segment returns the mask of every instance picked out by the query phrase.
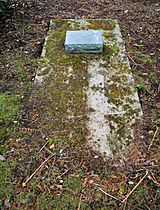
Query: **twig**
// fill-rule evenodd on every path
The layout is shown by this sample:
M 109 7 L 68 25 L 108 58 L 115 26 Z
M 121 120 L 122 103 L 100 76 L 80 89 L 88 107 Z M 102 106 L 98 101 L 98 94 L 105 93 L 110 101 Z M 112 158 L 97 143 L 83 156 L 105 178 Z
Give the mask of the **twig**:
M 80 209 L 82 197 L 82 192 L 79 199 L 78 207 L 77 210 L 81 210 Z
M 133 62 L 136 67 L 137 65 L 137 64 L 132 57 L 128 54 L 127 55 L 132 62 Z
M 153 182 L 159 186 L 160 186 L 160 184 L 156 179 L 152 172 L 149 172 L 152 174 L 147 177 L 153 181 Z
M 82 193 L 84 189 L 85 188 L 88 181 L 88 180 L 89 179 L 85 178 L 83 183 L 82 186 L 82 190 L 80 196 L 77 210 L 80 210 L 81 203 L 82 199 L 83 193 Z
M 148 210 L 152 210 L 145 204 L 144 204 Z
M 73 130 L 65 130 L 61 131 L 55 131 L 51 132 L 52 134 L 57 135 L 66 135 L 71 133 L 75 133 L 75 131 Z
M 159 130 L 158 125 L 156 129 L 156 130 L 150 144 L 148 148 L 148 152 L 150 150 L 151 146 L 152 146 L 156 136 L 158 132 L 158 128 Z
M 124 210 L 126 210 L 127 200 L 124 204 L 123 209 Z
M 143 68 L 144 69 L 143 65 L 139 64 L 137 64 L 134 60 L 129 54 L 129 52 L 127 55 L 129 58 L 134 64 L 134 66 L 137 66 L 135 67 L 139 66 Z
M 70 170 L 70 168 L 56 178 L 56 180 L 59 179 L 64 175 Z
M 104 191 L 102 188 L 98 187 L 98 189 L 106 195 L 118 201 L 123 202 L 121 200 L 110 194 Z
M 97 188 L 105 194 L 112 198 L 115 198 L 113 199 L 117 200 L 121 202 L 121 200 L 110 194 L 103 190 L 102 188 L 106 188 L 106 186 L 97 184 L 98 183 L 93 183 L 93 185 L 97 186 Z
M 41 148 L 38 152 L 39 154 L 41 152 L 48 143 L 48 140 Z
M 41 163 L 41 164 L 30 176 L 23 184 L 25 186 L 33 177 L 42 167 L 44 165 L 45 165 L 46 162 L 54 156 L 52 155 L 50 155 L 45 161 Z
M 125 203 L 129 197 L 136 189 L 138 187 L 148 174 L 148 170 L 147 169 L 146 173 L 135 186 L 128 194 L 123 200 L 122 203 Z
M 50 151 L 47 147 L 44 147 L 45 150 L 52 155 L 54 155 L 54 153 Z

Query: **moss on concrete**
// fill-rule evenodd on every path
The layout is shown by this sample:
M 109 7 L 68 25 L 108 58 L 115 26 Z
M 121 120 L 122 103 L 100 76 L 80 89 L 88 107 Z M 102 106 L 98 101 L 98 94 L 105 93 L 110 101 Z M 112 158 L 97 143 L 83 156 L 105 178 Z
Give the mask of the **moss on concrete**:
M 133 100 L 135 92 L 134 83 L 129 68 L 128 63 L 123 60 L 121 56 L 122 44 L 117 41 L 116 28 L 116 21 L 107 20 L 88 20 L 84 21 L 64 20 L 55 20 L 51 25 L 51 29 L 48 33 L 48 38 L 44 48 L 46 54 L 39 60 L 39 69 L 37 73 L 36 81 L 40 81 L 41 85 L 37 87 L 36 96 L 37 106 L 41 114 L 41 126 L 45 132 L 58 130 L 60 132 L 58 137 L 59 141 L 56 143 L 63 146 L 67 144 L 74 146 L 81 144 L 86 138 L 88 131 L 86 124 L 87 124 L 89 114 L 91 109 L 88 107 L 86 91 L 88 88 L 88 79 L 90 76 L 87 69 L 92 62 L 99 62 L 104 69 L 102 73 L 106 77 L 108 77 L 105 82 L 104 91 L 109 103 L 113 106 L 113 112 L 119 112 L 123 110 L 123 115 L 112 115 L 106 116 L 106 119 L 110 125 L 112 135 L 114 129 L 114 134 L 111 139 L 109 139 L 111 149 L 119 154 L 123 153 L 125 149 L 125 145 L 129 143 L 133 138 L 128 123 L 133 123 L 134 116 L 139 114 L 139 110 L 134 105 L 135 101 Z M 104 50 L 101 55 L 79 54 L 66 54 L 64 51 L 64 45 L 66 30 L 73 30 L 90 29 L 103 29 L 104 46 Z M 75 135 L 62 137 L 60 133 L 64 130 L 68 130 Z

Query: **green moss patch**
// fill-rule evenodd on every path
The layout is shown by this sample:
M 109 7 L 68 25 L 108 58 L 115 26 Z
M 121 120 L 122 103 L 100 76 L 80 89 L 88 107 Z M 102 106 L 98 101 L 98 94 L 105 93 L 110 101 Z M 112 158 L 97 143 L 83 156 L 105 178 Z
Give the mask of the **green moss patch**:
M 17 96 L 10 95 L 6 94 L 1 94 L 0 97 L 0 123 L 2 123 L 7 124 L 11 122 L 20 109 L 20 98 Z
M 12 195 L 13 191 L 13 186 L 11 180 L 11 169 L 9 165 L 6 161 L 0 161 L 0 208 L 2 207 L 3 203 L 4 200 L 6 199 L 10 199 Z

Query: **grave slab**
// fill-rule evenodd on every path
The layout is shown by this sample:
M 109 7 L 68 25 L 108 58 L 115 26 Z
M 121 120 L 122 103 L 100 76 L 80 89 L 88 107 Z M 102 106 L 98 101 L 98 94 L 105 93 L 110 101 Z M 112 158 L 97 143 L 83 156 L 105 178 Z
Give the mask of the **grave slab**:
M 57 144 L 60 144 L 62 148 L 68 145 L 71 147 L 79 146 L 82 142 L 88 145 L 94 150 L 101 153 L 105 157 L 123 159 L 134 139 L 134 129 L 135 123 L 142 117 L 142 112 L 135 86 L 128 59 L 125 52 L 125 47 L 117 20 L 52 20 L 50 24 L 50 29 L 43 48 L 42 55 L 39 61 L 39 66 L 35 80 L 35 90 L 33 95 L 35 108 L 39 110 L 39 122 L 44 132 L 48 133 L 58 131 L 59 135 L 56 139 Z M 95 30 L 102 31 L 103 41 L 103 52 L 100 54 L 69 54 L 65 52 L 65 39 L 67 31 L 76 31 L 79 30 Z M 66 136 L 62 137 L 61 132 L 65 132 Z
M 65 49 L 66 53 L 101 53 L 103 50 L 103 42 L 102 31 L 96 30 L 79 30 L 77 31 L 67 31 L 66 36 L 65 45 Z

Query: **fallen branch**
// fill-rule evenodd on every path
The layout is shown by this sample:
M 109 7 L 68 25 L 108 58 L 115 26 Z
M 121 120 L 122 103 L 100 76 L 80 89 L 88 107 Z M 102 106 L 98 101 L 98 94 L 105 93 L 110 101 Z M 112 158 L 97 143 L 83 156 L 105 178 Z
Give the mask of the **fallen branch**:
M 123 200 L 122 203 L 125 203 L 129 197 L 137 188 L 145 178 L 148 174 L 148 170 L 147 169 L 146 173 L 135 186 L 128 194 Z
M 158 128 L 159 130 L 158 125 L 156 129 L 156 130 L 150 144 L 148 148 L 148 152 L 150 150 L 151 146 L 152 146 L 156 136 L 158 132 Z
M 48 160 L 52 158 L 54 154 L 52 155 L 51 155 L 43 162 L 41 164 L 30 176 L 26 181 L 22 183 L 22 186 L 26 186 L 26 185 L 34 176 L 42 167 L 44 165 L 45 165 L 46 162 L 48 162 Z

